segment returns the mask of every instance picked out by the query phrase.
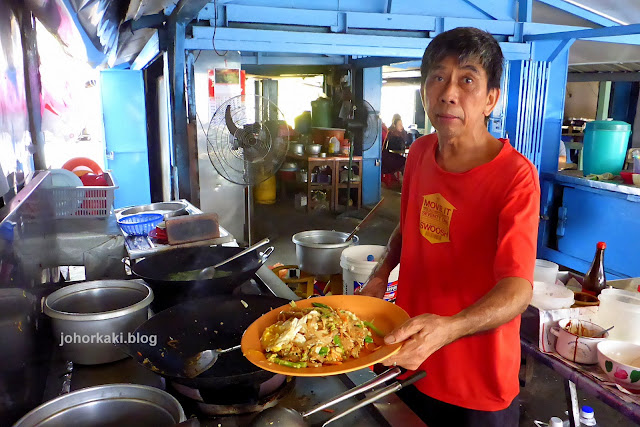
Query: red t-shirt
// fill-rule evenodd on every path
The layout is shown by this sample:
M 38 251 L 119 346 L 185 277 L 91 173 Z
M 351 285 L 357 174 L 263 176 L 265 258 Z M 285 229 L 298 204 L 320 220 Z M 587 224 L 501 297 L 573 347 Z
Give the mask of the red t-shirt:
M 494 160 L 463 173 L 451 173 L 443 170 L 436 162 L 437 136 L 433 134 L 418 139 L 412 146 L 406 163 L 402 195 L 401 214 L 402 248 L 397 303 L 413 317 L 427 312 L 449 317 L 475 303 L 486 294 L 503 278 L 520 277 L 532 282 L 536 255 L 540 194 L 538 175 L 532 163 L 514 149 L 507 140 L 501 140 L 503 147 Z M 434 353 L 421 366 L 427 373 L 427 377 L 416 384 L 419 390 L 433 398 L 455 405 L 476 410 L 493 411 L 505 409 L 519 392 L 518 374 L 520 363 L 519 317 L 493 330 L 462 338 Z

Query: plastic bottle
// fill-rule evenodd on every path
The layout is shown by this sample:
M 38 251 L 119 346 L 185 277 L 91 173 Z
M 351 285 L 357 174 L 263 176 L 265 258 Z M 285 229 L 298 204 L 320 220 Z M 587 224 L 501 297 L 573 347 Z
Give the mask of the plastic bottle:
M 584 278 L 583 285 L 583 292 L 598 296 L 606 286 L 606 280 L 604 264 L 604 251 L 606 248 L 606 242 L 598 242 L 596 252 L 592 263 Z
M 597 426 L 596 419 L 595 420 L 594 410 L 590 407 L 585 405 L 581 407 L 580 414 L 580 426 Z

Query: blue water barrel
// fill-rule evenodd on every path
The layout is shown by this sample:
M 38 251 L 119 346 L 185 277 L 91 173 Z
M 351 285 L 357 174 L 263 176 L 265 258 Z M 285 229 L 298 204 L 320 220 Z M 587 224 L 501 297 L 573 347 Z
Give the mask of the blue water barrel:
M 591 121 L 586 124 L 584 138 L 583 158 L 584 172 L 585 175 L 606 173 L 619 174 L 623 166 L 628 147 L 628 143 L 631 132 L 631 125 L 622 121 Z

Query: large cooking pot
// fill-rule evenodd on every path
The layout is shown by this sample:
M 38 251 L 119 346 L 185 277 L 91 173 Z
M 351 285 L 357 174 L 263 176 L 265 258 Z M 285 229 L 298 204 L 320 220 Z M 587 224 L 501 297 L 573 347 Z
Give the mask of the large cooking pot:
M 358 244 L 358 237 L 354 235 L 352 239 L 347 242 L 345 241 L 350 233 L 326 230 L 312 230 L 298 233 L 293 236 L 292 240 L 296 247 L 296 252 L 299 268 L 304 272 L 316 275 L 329 275 L 341 273 L 340 258 L 343 250 L 349 246 Z
M 14 427 L 50 427 L 57 426 L 92 427 L 98 426 L 103 427 L 140 426 L 169 427 L 186 420 L 184 412 L 179 402 L 172 396 L 166 392 L 154 387 L 132 384 L 112 384 L 81 389 L 46 402 L 28 413 L 14 424 Z
M 153 292 L 146 284 L 130 280 L 100 280 L 80 283 L 63 287 L 49 295 L 45 300 L 44 313 L 51 317 L 56 345 L 64 344 L 60 347 L 64 358 L 80 364 L 90 365 L 113 362 L 125 358 L 121 351 L 113 345 L 114 337 L 124 339 L 149 317 L 148 308 L 154 298 Z
M 178 304 L 157 314 L 138 327 L 135 332 L 136 336 L 157 336 L 156 345 L 141 341 L 126 344 L 126 351 L 145 367 L 168 378 L 177 383 L 200 390 L 214 391 L 229 388 L 254 387 L 274 376 L 273 373 L 260 369 L 247 360 L 240 351 L 221 354 L 216 362 L 211 368 L 195 378 L 180 378 L 163 375 L 163 371 L 178 372 L 184 367 L 185 359 L 207 349 L 224 349 L 239 345 L 245 330 L 262 315 L 289 302 L 285 299 L 269 296 L 245 295 L 241 296 L 221 295 Z M 218 400 L 225 396 L 217 396 Z
M 160 213 L 164 215 L 165 219 L 168 218 L 177 216 L 188 215 L 188 206 L 186 202 L 180 201 L 174 201 L 170 202 L 160 202 L 127 208 L 119 213 L 123 216 L 141 213 Z
M 150 285 L 154 292 L 155 298 L 151 308 L 157 312 L 185 301 L 221 294 L 231 294 L 234 289 L 252 277 L 257 270 L 262 266 L 272 252 L 274 247 L 267 248 L 264 252 L 252 251 L 226 264 L 219 269 L 222 274 L 212 279 L 204 280 L 199 280 L 196 275 L 192 277 L 181 277 L 179 273 L 199 270 L 216 264 L 240 252 L 244 248 L 213 246 L 178 249 L 152 255 L 133 263 L 131 267 L 134 274 L 143 279 Z

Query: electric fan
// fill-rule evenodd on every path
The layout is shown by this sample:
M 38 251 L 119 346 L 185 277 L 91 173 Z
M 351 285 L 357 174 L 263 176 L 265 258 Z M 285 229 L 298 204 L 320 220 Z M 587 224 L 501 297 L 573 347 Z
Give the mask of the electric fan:
M 241 95 L 228 99 L 219 106 L 211 119 L 207 135 L 207 151 L 211 163 L 220 176 L 233 183 L 245 186 L 247 209 L 246 225 L 249 244 L 251 244 L 250 208 L 251 202 L 249 186 L 257 185 L 275 175 L 285 159 L 289 144 L 289 130 L 282 113 L 275 103 L 261 96 Z

